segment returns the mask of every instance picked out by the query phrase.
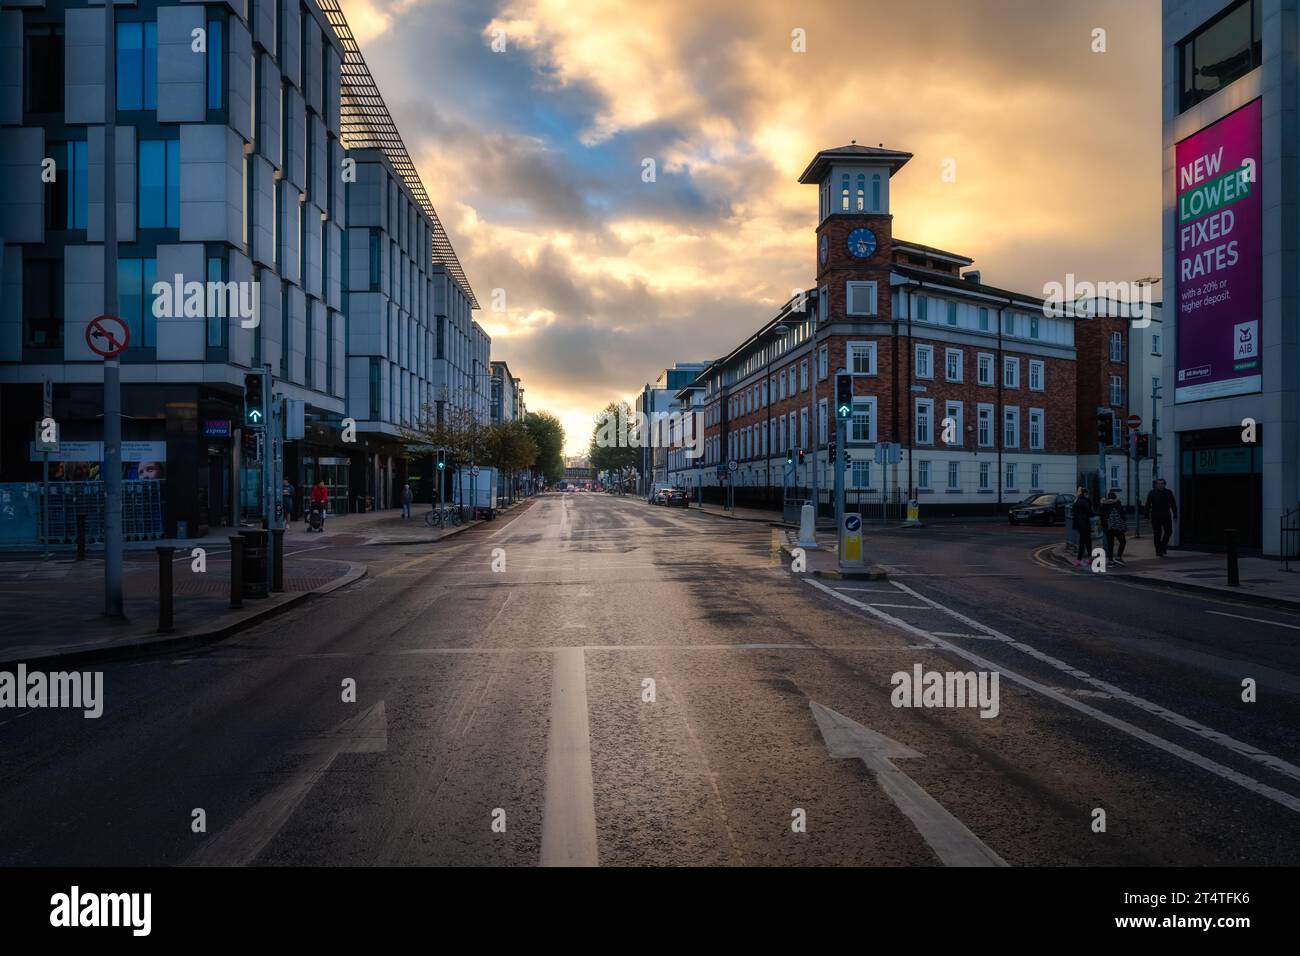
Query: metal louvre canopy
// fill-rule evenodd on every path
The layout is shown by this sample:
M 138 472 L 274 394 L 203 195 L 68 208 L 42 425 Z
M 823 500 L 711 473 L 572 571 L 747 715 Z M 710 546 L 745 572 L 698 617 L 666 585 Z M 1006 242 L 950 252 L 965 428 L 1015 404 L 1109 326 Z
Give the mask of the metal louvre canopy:
M 338 0 L 316 0 L 344 47 L 341 82 L 341 130 L 343 146 L 347 149 L 379 148 L 432 222 L 432 262 L 442 263 L 463 289 L 473 309 L 478 309 L 479 305 L 451 243 L 431 202 L 415 167 L 339 5 Z

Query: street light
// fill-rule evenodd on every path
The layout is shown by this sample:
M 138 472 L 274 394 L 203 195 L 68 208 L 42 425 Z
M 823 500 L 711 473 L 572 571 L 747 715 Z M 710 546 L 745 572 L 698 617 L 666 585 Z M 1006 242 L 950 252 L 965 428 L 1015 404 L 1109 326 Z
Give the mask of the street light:
M 783 324 L 778 324 L 770 330 L 773 340 L 768 347 L 768 356 L 762 393 L 766 397 L 767 419 L 766 429 L 764 440 L 767 453 L 765 457 L 766 463 L 766 483 L 769 494 L 772 488 L 771 477 L 771 455 L 774 450 L 771 446 L 771 428 L 773 396 L 770 373 L 774 347 L 776 343 L 783 340 L 789 333 L 789 327 Z

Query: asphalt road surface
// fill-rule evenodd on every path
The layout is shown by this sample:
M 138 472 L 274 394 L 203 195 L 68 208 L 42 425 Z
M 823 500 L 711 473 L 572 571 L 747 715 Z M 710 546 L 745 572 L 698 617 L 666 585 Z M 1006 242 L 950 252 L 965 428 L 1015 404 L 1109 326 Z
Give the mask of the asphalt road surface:
M 1054 570 L 1033 557 L 1057 533 L 979 523 L 867 534 L 871 556 L 891 570 L 888 582 L 839 582 L 796 574 L 774 549 L 772 528 L 601 495 L 544 495 L 525 508 L 435 545 L 372 547 L 332 539 L 334 552 L 370 564 L 366 579 L 199 652 L 104 664 L 104 716 L 57 710 L 0 711 L 0 864 L 979 865 L 1300 863 L 1300 616 Z M 996 716 L 985 706 L 895 707 L 895 674 L 911 675 L 920 672 L 998 674 Z M 1244 679 L 1255 681 L 1255 702 L 1242 701 Z

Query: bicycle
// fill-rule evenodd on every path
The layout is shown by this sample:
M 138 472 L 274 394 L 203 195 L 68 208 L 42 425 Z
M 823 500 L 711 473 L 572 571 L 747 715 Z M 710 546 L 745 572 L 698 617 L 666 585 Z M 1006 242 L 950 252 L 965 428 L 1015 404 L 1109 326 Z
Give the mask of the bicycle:
M 460 513 L 460 509 L 452 506 L 443 506 L 432 509 L 425 515 L 426 526 L 444 528 L 450 526 L 458 526 L 463 522 Z

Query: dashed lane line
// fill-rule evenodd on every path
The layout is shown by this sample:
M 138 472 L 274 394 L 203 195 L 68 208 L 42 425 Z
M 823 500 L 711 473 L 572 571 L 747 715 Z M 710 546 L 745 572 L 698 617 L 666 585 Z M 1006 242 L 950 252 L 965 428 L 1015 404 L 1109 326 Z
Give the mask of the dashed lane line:
M 813 579 L 803 580 L 835 599 L 865 611 L 896 627 L 933 642 L 941 648 L 986 670 L 998 672 L 1009 680 L 1226 780 L 1300 814 L 1300 799 L 1123 720 L 1073 698 L 1046 685 L 1008 669 L 946 640 L 929 631 L 870 606 Z M 901 584 L 895 583 L 898 587 L 975 628 L 999 638 L 1008 644 L 1144 710 L 1172 720 L 1184 728 L 1230 748 L 1242 755 L 1292 777 L 1300 776 L 1300 769 L 1220 733 L 1091 677 L 1085 673 L 930 600 Z

